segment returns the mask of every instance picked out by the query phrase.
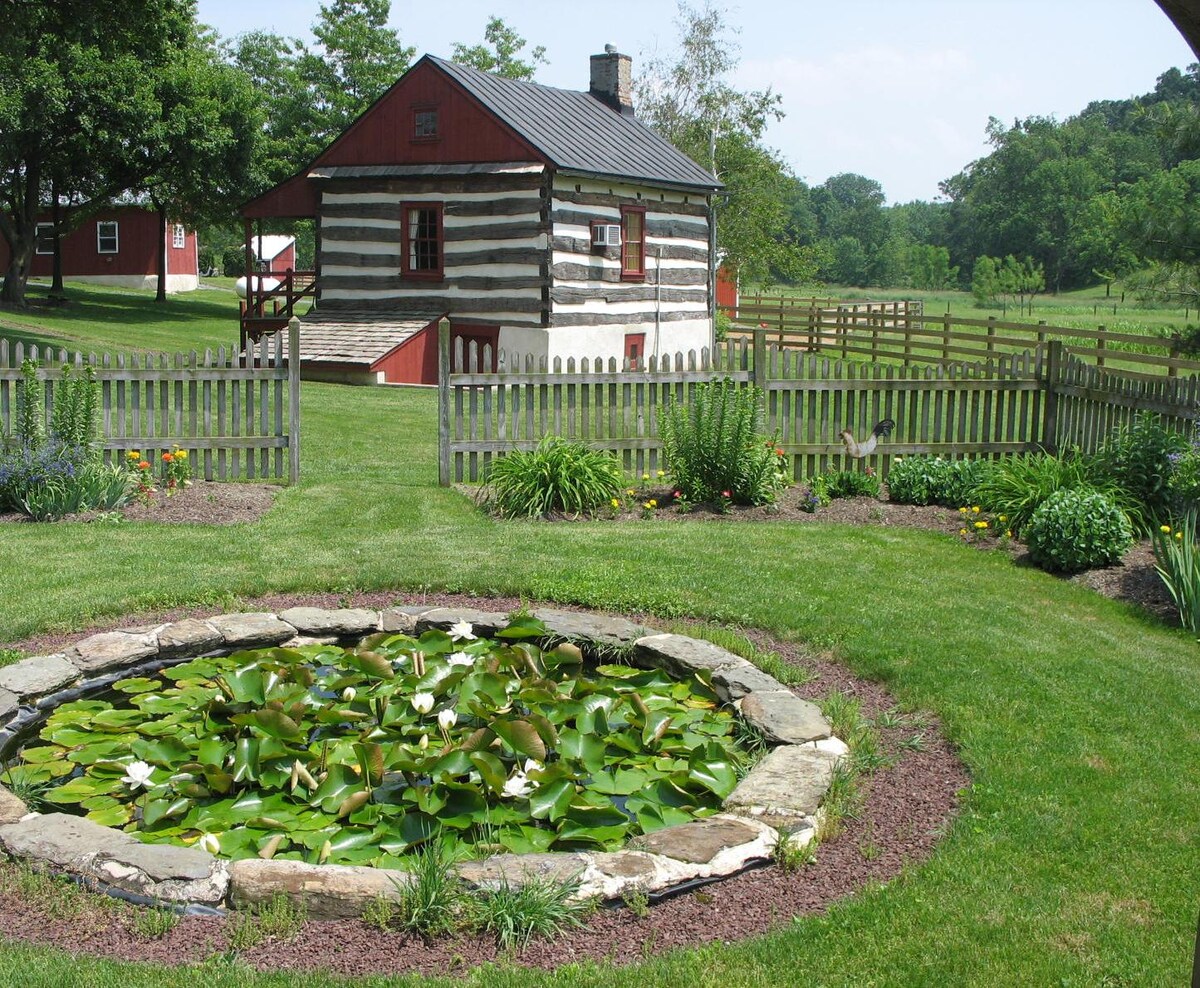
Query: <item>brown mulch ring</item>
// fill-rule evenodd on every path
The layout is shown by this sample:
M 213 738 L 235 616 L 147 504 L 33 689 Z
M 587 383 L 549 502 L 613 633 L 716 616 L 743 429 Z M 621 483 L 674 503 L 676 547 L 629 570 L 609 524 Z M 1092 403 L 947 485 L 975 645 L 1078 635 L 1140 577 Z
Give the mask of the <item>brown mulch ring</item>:
M 446 975 L 494 960 L 547 969 L 582 960 L 626 964 L 663 951 L 759 935 L 795 917 L 817 913 L 870 884 L 891 881 L 908 865 L 929 858 L 954 817 L 959 793 L 970 778 L 929 713 L 902 713 L 892 727 L 878 727 L 885 765 L 861 779 L 863 804 L 838 835 L 822 844 L 814 862 L 789 875 L 773 864 L 655 903 L 644 917 L 623 906 L 597 909 L 583 926 L 556 939 L 536 941 L 517 956 L 503 954 L 489 937 L 476 935 L 427 940 L 405 933 L 381 930 L 360 920 L 307 921 L 291 947 L 272 938 L 236 953 L 240 961 L 262 970 L 322 970 L 353 976 L 409 972 Z M 162 937 L 151 937 L 137 930 L 137 908 L 85 895 L 83 907 L 64 909 L 59 899 L 21 893 L 15 867 L 0 865 L 0 928 L 7 939 L 46 945 L 85 956 L 184 965 L 230 954 L 230 921 L 189 915 Z M 801 490 L 791 489 L 777 507 L 679 514 L 667 507 L 654 511 L 654 521 L 688 517 L 724 521 L 779 520 L 923 528 L 958 538 L 962 522 L 957 510 L 899 505 L 867 498 L 839 500 L 811 515 L 800 508 Z M 180 493 L 123 511 L 131 520 L 216 523 L 251 520 L 268 509 L 275 490 L 264 485 L 196 484 Z M 858 679 L 829 657 L 750 630 L 756 644 L 809 671 L 812 678 L 794 691 L 811 699 L 838 690 L 858 700 L 866 717 L 897 709 L 894 699 L 878 684 Z M 1171 604 L 1155 573 L 1147 544 L 1132 549 L 1120 566 L 1085 573 L 1073 578 L 1107 595 L 1170 616 Z M 402 599 L 393 592 L 272 596 L 242 602 L 245 609 L 277 611 L 292 605 L 381 608 L 398 602 L 511 610 L 523 602 L 434 593 Z M 136 615 L 89 631 L 206 615 L 211 609 L 176 610 Z M 30 654 L 51 652 L 85 633 L 44 635 L 13 645 Z M 1022 546 L 1009 540 L 986 539 L 978 547 L 1011 552 L 1019 565 L 1024 561 Z M 627 615 L 653 625 L 651 616 Z

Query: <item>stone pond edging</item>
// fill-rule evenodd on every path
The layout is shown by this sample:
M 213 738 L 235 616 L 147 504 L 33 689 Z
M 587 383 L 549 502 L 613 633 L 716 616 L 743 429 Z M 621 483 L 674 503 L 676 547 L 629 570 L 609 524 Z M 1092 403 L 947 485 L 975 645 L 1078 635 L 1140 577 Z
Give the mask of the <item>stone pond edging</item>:
M 847 751 L 818 708 L 748 661 L 707 641 L 656 631 L 621 618 L 545 608 L 532 611 L 554 639 L 569 639 L 594 656 L 614 647 L 628 650 L 629 662 L 682 677 L 707 670 L 718 695 L 773 746 L 732 791 L 719 814 L 641 835 L 620 851 L 497 855 L 458 864 L 459 875 L 471 886 L 492 886 L 538 878 L 580 878 L 579 896 L 616 899 L 636 890 L 652 895 L 685 883 L 728 876 L 769 858 L 781 831 L 801 845 L 814 838 L 835 768 Z M 396 899 L 406 873 L 364 866 L 314 865 L 288 859 L 220 859 L 197 847 L 144 843 L 126 833 L 67 813 L 32 814 L 21 800 L 0 785 L 0 851 L 33 867 L 62 871 L 123 893 L 192 908 L 248 907 L 268 901 L 280 893 L 305 906 L 313 919 L 355 916 L 378 897 Z M 379 631 L 417 634 L 467 620 L 481 637 L 490 637 L 509 623 L 507 614 L 464 608 L 409 606 L 380 610 L 295 607 L 278 612 L 237 613 L 104 632 L 86 637 L 58 653 L 27 658 L 0 669 L 0 732 L 10 737 L 13 727 L 79 694 L 125 677 L 133 668 L 242 649 L 356 639 Z

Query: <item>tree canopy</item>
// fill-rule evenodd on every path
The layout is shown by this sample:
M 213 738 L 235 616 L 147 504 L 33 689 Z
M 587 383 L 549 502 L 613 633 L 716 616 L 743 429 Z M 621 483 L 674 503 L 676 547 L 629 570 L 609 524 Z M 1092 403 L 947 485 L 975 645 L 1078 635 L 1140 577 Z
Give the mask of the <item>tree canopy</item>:
M 524 61 L 518 56 L 526 46 L 526 40 L 506 25 L 501 18 L 491 17 L 484 30 L 484 43 L 470 46 L 457 42 L 453 45 L 452 57 L 455 62 L 508 78 L 532 81 L 539 65 L 548 65 L 545 46 L 535 46 L 530 53 L 530 61 Z

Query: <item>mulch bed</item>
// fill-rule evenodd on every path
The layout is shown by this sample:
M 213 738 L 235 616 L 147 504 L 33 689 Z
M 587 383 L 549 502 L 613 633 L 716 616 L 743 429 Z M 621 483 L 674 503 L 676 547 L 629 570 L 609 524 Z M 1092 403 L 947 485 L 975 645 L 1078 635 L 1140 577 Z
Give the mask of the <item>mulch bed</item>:
M 799 916 L 817 913 L 870 884 L 891 881 L 907 866 L 928 858 L 953 819 L 959 793 L 971 780 L 931 714 L 906 713 L 897 726 L 879 728 L 881 749 L 892 761 L 862 780 L 863 803 L 838 836 L 822 844 L 814 862 L 789 875 L 774 864 L 656 903 L 643 918 L 623 906 L 599 909 L 587 918 L 585 927 L 552 940 L 536 941 L 517 956 L 502 954 L 488 936 L 463 936 L 431 940 L 376 928 L 359 920 L 307 921 L 292 946 L 269 940 L 237 954 L 241 962 L 262 970 L 323 970 L 353 976 L 410 972 L 445 975 L 497 960 L 544 969 L 587 959 L 624 965 L 662 951 L 758 935 Z M 186 917 L 164 937 L 148 939 L 134 926 L 135 908 L 99 899 L 75 915 L 20 894 L 8 865 L 0 867 L 0 926 L 6 939 L 48 945 L 83 956 L 184 965 L 229 953 L 229 922 L 223 919 Z M 678 515 L 669 509 L 658 509 L 648 524 L 684 517 L 720 523 L 765 520 L 915 527 L 957 536 L 962 521 L 954 510 L 897 505 L 868 498 L 840 500 L 812 515 L 800 509 L 800 492 L 792 489 L 776 507 Z M 269 507 L 274 491 L 265 485 L 196 484 L 174 496 L 124 510 L 129 520 L 214 523 L 251 520 Z M 810 671 L 813 678 L 794 691 L 810 699 L 838 690 L 859 700 L 864 715 L 872 718 L 897 706 L 881 685 L 856 678 L 829 657 L 751 630 L 755 643 Z M 1118 566 L 1073 578 L 1099 591 L 1166 615 L 1173 613 L 1146 545 L 1140 545 Z M 290 605 L 386 607 L 398 602 L 511 610 L 523 603 L 515 599 L 436 594 L 402 598 L 391 592 L 354 594 L 272 595 L 244 602 L 245 609 L 278 611 Z M 131 616 L 90 631 L 206 615 L 211 609 L 179 609 Z M 43 635 L 13 645 L 30 654 L 48 653 L 88 632 Z M 1004 549 L 1023 562 L 1020 544 L 1008 543 Z M 989 539 L 978 546 L 993 549 L 1002 544 Z M 628 615 L 653 625 L 653 617 Z

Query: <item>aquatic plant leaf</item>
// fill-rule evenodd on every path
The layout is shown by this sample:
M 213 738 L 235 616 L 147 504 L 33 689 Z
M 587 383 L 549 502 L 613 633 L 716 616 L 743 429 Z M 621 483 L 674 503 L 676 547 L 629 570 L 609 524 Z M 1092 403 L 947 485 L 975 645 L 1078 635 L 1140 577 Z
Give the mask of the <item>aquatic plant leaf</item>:
M 575 784 L 568 780 L 560 780 L 547 784 L 541 785 L 530 794 L 529 799 L 530 814 L 536 819 L 543 819 L 553 822 L 558 820 L 565 815 L 576 792 Z
M 514 752 L 543 762 L 546 757 L 546 747 L 534 726 L 525 720 L 506 720 L 498 718 L 489 725 L 492 731 Z

